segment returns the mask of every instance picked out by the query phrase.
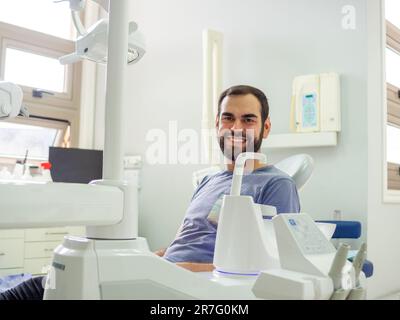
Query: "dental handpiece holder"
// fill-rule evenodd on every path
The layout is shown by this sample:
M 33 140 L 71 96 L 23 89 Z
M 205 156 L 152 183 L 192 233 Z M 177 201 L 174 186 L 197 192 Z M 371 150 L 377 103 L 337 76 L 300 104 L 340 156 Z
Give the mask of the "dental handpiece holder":
M 241 195 L 241 189 L 245 166 L 247 160 L 258 160 L 266 164 L 266 155 L 258 153 L 241 153 L 235 161 L 231 190 L 231 194 L 224 196 L 219 219 L 214 258 L 215 272 L 220 275 L 231 276 L 258 276 L 262 270 L 279 267 L 279 260 L 278 253 L 268 247 L 269 239 L 264 227 L 263 215 L 275 215 L 276 211 L 275 207 L 267 206 L 262 206 L 255 204 L 252 197 Z

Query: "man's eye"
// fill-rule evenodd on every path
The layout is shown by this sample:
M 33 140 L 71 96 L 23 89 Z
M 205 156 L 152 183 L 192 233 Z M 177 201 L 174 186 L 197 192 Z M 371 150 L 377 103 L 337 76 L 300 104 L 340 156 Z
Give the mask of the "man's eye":
M 231 121 L 234 119 L 232 117 L 226 116 L 221 118 L 223 119 L 221 120 L 226 121 Z
M 254 119 L 250 118 L 246 118 L 245 121 L 247 123 L 253 123 L 256 121 Z

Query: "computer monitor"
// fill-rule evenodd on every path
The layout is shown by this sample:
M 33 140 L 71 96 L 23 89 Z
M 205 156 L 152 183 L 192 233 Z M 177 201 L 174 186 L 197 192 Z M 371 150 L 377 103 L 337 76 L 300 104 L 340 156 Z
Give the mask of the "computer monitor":
M 52 165 L 51 170 L 51 174 L 53 182 L 78 183 L 86 184 L 94 180 L 102 179 L 103 151 L 99 150 L 95 150 L 72 148 L 49 147 L 49 161 Z

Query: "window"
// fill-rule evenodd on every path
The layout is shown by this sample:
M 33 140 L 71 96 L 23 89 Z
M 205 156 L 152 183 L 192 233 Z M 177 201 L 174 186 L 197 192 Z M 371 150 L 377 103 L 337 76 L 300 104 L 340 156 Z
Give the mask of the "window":
M 392 125 L 387 125 L 387 161 L 394 164 L 399 165 L 400 165 L 400 128 Z
M 61 56 L 75 52 L 75 44 L 73 40 L 76 36 L 74 30 L 68 2 L 55 3 L 54 0 L 2 0 L 0 6 L 0 80 L 5 80 L 17 83 L 24 91 L 24 103 L 33 117 L 26 119 L 18 119 L 12 122 L 0 123 L 0 158 L 19 157 L 29 150 L 29 157 L 41 159 L 47 156 L 47 150 L 50 145 L 58 146 L 65 145 L 78 146 L 80 109 L 81 75 L 81 63 L 70 65 L 61 65 L 58 60 Z
M 388 190 L 400 190 L 400 128 L 393 125 L 387 125 L 387 154 Z
M 386 49 L 386 81 L 394 86 L 398 88 L 400 88 L 400 54 L 388 46 Z
M 400 1 L 396 0 L 386 0 L 385 5 L 385 12 L 387 21 L 388 21 L 399 29 L 400 29 Z
M 76 35 L 72 26 L 71 14 L 69 8 L 69 3 L 67 2 L 54 3 L 54 0 L 2 0 L 0 14 L 0 20 L 7 23 L 43 33 L 66 39 L 73 40 Z
M 386 27 L 386 74 L 387 96 L 387 115 L 386 138 L 386 153 L 385 182 L 386 190 L 392 195 L 400 195 L 400 1 L 396 0 L 385 0 Z
M 5 53 L 4 76 L 4 80 L 20 84 L 21 85 L 36 88 L 40 88 L 61 93 L 65 91 L 65 67 L 59 63 L 57 59 L 20 50 L 11 48 L 6 48 Z
M 75 45 L 73 41 L 46 36 L 35 31 L 25 29 L 0 22 L 0 79 L 14 81 L 21 86 L 24 92 L 24 98 L 25 102 L 37 103 L 66 108 L 75 109 L 79 109 L 80 97 L 81 63 L 63 66 L 59 63 L 58 58 L 75 51 Z M 33 96 L 33 92 L 36 88 L 51 92 L 40 99 Z
M 17 119 L 13 121 L 0 122 L 0 157 L 5 158 L 24 158 L 27 153 L 27 159 L 36 160 L 44 160 L 48 159 L 48 151 L 50 146 L 64 146 L 68 140 L 68 131 L 69 123 L 65 121 L 61 121 L 33 118 L 35 119 Z

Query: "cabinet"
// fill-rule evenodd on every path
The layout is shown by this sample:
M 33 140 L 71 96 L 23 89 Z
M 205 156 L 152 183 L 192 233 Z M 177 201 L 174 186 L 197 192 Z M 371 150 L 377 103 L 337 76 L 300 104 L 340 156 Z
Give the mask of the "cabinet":
M 29 273 L 35 275 L 46 273 L 47 268 L 51 263 L 53 251 L 58 245 L 62 243 L 64 236 L 69 235 L 83 236 L 85 233 L 85 227 L 63 227 L 59 228 L 28 229 L 22 230 L 0 230 L 0 277 L 6 275 L 22 273 Z

